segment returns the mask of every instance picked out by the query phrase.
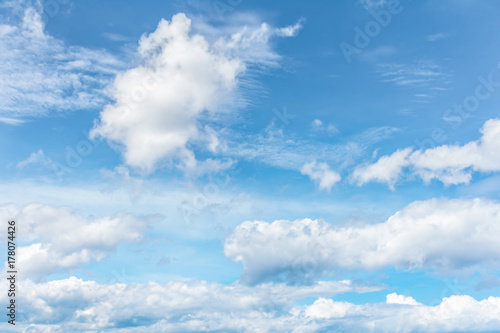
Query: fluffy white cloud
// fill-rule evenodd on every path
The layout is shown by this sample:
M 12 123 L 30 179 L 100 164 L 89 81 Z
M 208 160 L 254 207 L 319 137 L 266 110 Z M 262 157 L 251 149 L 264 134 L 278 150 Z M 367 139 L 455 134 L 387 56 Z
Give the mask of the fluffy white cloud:
M 38 2 L 18 4 L 6 3 L 0 7 L 0 12 L 8 17 L 9 24 L 0 24 L 0 115 L 8 117 L 2 117 L 0 121 L 11 124 L 19 124 L 21 118 L 31 116 L 38 116 L 53 112 L 68 111 L 101 107 L 108 100 L 103 92 L 104 88 L 118 70 L 124 67 L 123 63 L 108 52 L 101 50 L 93 50 L 76 46 L 67 46 L 64 42 L 46 34 L 41 16 L 42 8 Z
M 237 283 L 229 285 L 199 281 L 180 282 L 174 281 L 162 284 L 152 282 L 141 284 L 125 284 L 121 283 L 101 284 L 72 277 L 67 279 L 35 284 L 29 280 L 22 280 L 19 284 L 19 300 L 23 305 L 23 311 L 29 314 L 29 318 L 25 323 L 34 324 L 47 323 L 60 326 L 63 331 L 76 331 L 94 329 L 110 329 L 117 326 L 133 327 L 141 325 L 143 330 L 150 325 L 156 323 L 168 331 L 185 331 L 178 328 L 202 325 L 213 330 L 218 326 L 220 330 L 237 329 L 251 331 L 258 325 L 263 324 L 250 319 L 261 320 L 287 314 L 300 299 L 322 295 L 332 296 L 340 293 L 353 292 L 363 293 L 382 290 L 382 286 L 366 286 L 349 281 L 324 281 L 308 286 L 289 286 L 281 284 L 264 284 L 254 287 L 250 287 Z M 6 302 L 6 295 L 1 295 L 0 300 Z M 5 286 L 6 282 L 2 281 L 0 286 Z M 215 322 L 211 322 L 211 318 L 216 318 Z M 241 317 L 237 322 L 232 320 Z
M 11 205 L 0 206 L 0 216 L 1 220 L 15 219 L 19 227 L 18 235 L 19 243 L 18 263 L 22 269 L 24 277 L 38 278 L 54 272 L 60 269 L 68 269 L 93 260 L 101 260 L 121 242 L 133 242 L 141 240 L 146 226 L 145 221 L 130 215 L 120 214 L 112 217 L 96 218 L 85 218 L 69 208 L 58 208 L 37 204 L 31 204 L 21 208 Z
M 386 222 L 355 227 L 336 227 L 319 220 L 306 219 L 293 221 L 282 220 L 269 223 L 258 221 L 248 221 L 238 226 L 225 242 L 225 255 L 234 261 L 243 263 L 242 281 L 253 284 L 263 281 L 283 278 L 292 282 L 302 282 L 322 274 L 340 269 L 376 269 L 388 266 L 406 269 L 425 269 L 436 270 L 443 273 L 459 270 L 472 270 L 478 267 L 497 267 L 500 261 L 500 222 L 500 204 L 482 199 L 433 199 L 428 201 L 414 202 L 389 218 Z
M 316 301 L 304 311 L 307 317 L 317 319 L 316 323 L 322 323 L 329 327 L 341 327 L 350 331 L 391 332 L 447 332 L 464 331 L 471 332 L 494 331 L 500 326 L 500 298 L 492 297 L 479 301 L 467 295 L 456 295 L 443 299 L 439 305 L 429 306 L 416 302 L 413 298 L 390 293 L 387 297 L 387 304 L 368 304 L 358 305 L 321 298 Z
M 330 192 L 332 186 L 336 183 L 341 180 L 341 176 L 336 172 L 332 171 L 326 163 L 317 163 L 317 160 L 309 163 L 304 164 L 300 170 L 303 175 L 307 175 L 312 180 L 316 182 L 320 190 L 326 190 Z
M 213 152 L 218 144 L 215 130 L 201 124 L 201 118 L 209 115 L 212 122 L 217 119 L 218 114 L 233 111 L 242 103 L 241 80 L 251 65 L 274 65 L 279 56 L 270 50 L 268 43 L 269 38 L 280 31 L 263 24 L 259 27 L 254 29 L 245 28 L 228 38 L 222 37 L 214 41 L 199 34 L 192 33 L 191 20 L 181 13 L 173 16 L 171 21 L 161 20 L 155 32 L 141 38 L 138 50 L 141 61 L 139 66 L 118 75 L 111 88 L 114 103 L 107 105 L 101 113 L 100 120 L 91 132 L 91 136 L 100 136 L 123 147 L 125 162 L 129 165 L 150 172 L 162 161 L 178 160 L 187 171 L 197 168 L 192 146 L 204 141 Z
M 420 177 L 427 183 L 434 179 L 441 181 L 446 185 L 468 183 L 472 178 L 472 172 L 495 172 L 500 171 L 500 119 L 491 119 L 486 122 L 481 130 L 482 136 L 479 140 L 470 142 L 462 146 L 454 145 L 445 145 L 430 149 L 413 151 L 412 147 L 397 151 L 391 155 L 382 157 L 374 164 L 358 166 L 352 174 L 352 179 L 360 185 L 373 181 L 387 184 L 392 188 L 403 173 L 404 168 L 408 168 L 410 172 Z
M 394 185 L 400 177 L 402 172 L 402 168 L 409 164 L 408 157 L 412 150 L 411 147 L 403 150 L 399 150 L 389 156 L 382 156 L 376 163 L 368 165 L 358 166 L 351 175 L 351 180 L 356 181 L 360 186 L 368 182 L 374 181 L 388 184 L 392 190 L 394 189 Z
M 316 319 L 321 319 L 340 318 L 345 316 L 355 305 L 345 302 L 334 302 L 332 299 L 328 299 L 321 297 L 312 304 L 312 305 L 307 307 L 304 312 L 305 312 L 306 317 Z
M 416 302 L 416 300 L 409 296 L 399 295 L 395 293 L 391 293 L 386 296 L 386 300 L 387 304 L 399 304 L 414 305 L 418 305 L 421 303 Z
M 28 332 L 108 331 L 113 332 L 183 332 L 228 331 L 249 332 L 314 332 L 337 331 L 404 332 L 422 331 L 443 332 L 462 330 L 478 332 L 495 330 L 500 323 L 500 298 L 494 297 L 478 301 L 469 296 L 453 296 L 443 299 L 440 305 L 429 306 L 414 302 L 407 302 L 413 298 L 395 294 L 388 295 L 386 303 L 361 304 L 357 305 L 345 302 L 338 302 L 327 298 L 339 293 L 352 292 L 367 292 L 381 290 L 376 287 L 367 288 L 348 281 L 334 282 L 322 282 L 309 286 L 288 286 L 280 284 L 266 284 L 250 287 L 239 284 L 225 285 L 201 281 L 133 284 L 100 284 L 71 277 L 67 279 L 35 284 L 29 280 L 20 281 L 18 301 L 22 304 L 22 313 L 30 315 L 20 321 L 13 332 L 21 330 Z M 306 306 L 296 305 L 301 299 L 329 295 L 317 299 L 312 305 Z M 6 295 L 1 294 L 0 299 L 5 304 Z M 6 282 L 2 281 L 0 286 L 6 287 Z

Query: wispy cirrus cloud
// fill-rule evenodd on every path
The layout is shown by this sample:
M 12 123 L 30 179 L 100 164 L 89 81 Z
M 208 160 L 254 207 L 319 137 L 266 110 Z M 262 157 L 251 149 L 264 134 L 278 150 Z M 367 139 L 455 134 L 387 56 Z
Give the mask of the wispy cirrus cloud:
M 17 163 L 16 167 L 20 169 L 21 169 L 29 165 L 36 164 L 40 164 L 47 167 L 52 166 L 53 162 L 50 158 L 46 157 L 43 151 L 41 149 L 36 152 L 34 152 L 26 159 Z
M 0 9 L 3 16 L 8 18 L 7 23 L 0 25 L 0 114 L 4 123 L 13 124 L 18 124 L 26 117 L 42 116 L 53 113 L 95 108 L 102 106 L 108 99 L 104 91 L 105 87 L 118 70 L 125 67 L 124 61 L 104 50 L 94 50 L 79 46 L 68 46 L 61 40 L 55 38 L 46 33 L 41 14 L 42 10 L 39 4 L 29 2 L 22 5 L 5 3 Z
M 378 142 L 385 140 L 393 136 L 400 129 L 389 126 L 374 127 L 366 129 L 354 135 L 344 138 L 341 142 L 333 144 L 319 140 L 301 137 L 300 134 L 290 133 L 283 129 L 281 124 L 270 123 L 263 131 L 256 134 L 243 134 L 228 131 L 224 137 L 227 147 L 225 154 L 233 157 L 262 163 L 276 167 L 299 171 L 306 164 L 316 160 L 324 162 L 338 170 L 344 169 L 354 164 L 357 159 L 365 152 L 367 148 Z M 331 131 L 339 131 L 332 127 Z
M 451 82 L 451 76 L 442 66 L 430 61 L 422 61 L 407 64 L 399 63 L 383 63 L 376 66 L 376 71 L 379 75 L 380 81 L 385 83 L 389 83 L 401 88 L 410 89 L 414 92 L 415 101 L 426 103 L 430 102 L 431 98 L 435 96 L 437 92 L 444 90 L 448 90 Z
M 432 42 L 449 37 L 449 34 L 442 32 L 438 32 L 440 33 L 431 34 L 426 36 L 425 39 L 430 42 Z

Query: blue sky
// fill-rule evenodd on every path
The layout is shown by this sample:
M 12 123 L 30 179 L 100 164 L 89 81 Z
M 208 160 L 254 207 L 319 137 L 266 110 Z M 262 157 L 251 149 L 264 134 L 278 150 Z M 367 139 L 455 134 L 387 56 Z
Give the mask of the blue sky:
M 327 332 L 332 331 L 417 332 L 494 331 L 500 327 L 500 197 L 500 119 L 500 41 L 498 37 L 500 4 L 492 1 L 410 1 L 374 0 L 317 2 L 228 0 L 204 1 L 137 1 L 7 0 L 0 3 L 0 169 L 0 216 L 19 221 L 20 305 L 17 332 L 90 332 Z

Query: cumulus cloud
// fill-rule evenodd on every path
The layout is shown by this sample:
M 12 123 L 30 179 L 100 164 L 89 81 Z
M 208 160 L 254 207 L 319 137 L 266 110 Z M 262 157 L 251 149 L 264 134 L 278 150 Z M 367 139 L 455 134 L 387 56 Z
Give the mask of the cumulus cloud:
M 341 176 L 336 172 L 332 171 L 326 163 L 317 163 L 317 160 L 309 163 L 304 164 L 300 170 L 303 175 L 307 175 L 312 180 L 316 182 L 320 190 L 326 190 L 330 192 L 332 186 L 336 183 L 341 180 Z
M 378 161 L 372 164 L 357 166 L 352 175 L 352 180 L 360 185 L 373 181 L 387 184 L 393 189 L 406 167 L 411 174 L 417 175 L 427 183 L 436 178 L 446 185 L 467 184 L 471 181 L 473 172 L 500 172 L 500 119 L 491 119 L 486 122 L 481 130 L 482 135 L 479 140 L 470 142 L 461 146 L 457 145 L 445 145 L 424 150 L 414 150 L 410 148 L 399 150 L 390 155 L 381 157 Z
M 6 22 L 11 22 L 0 26 L 0 113 L 2 122 L 15 125 L 20 123 L 24 117 L 40 116 L 56 112 L 62 112 L 101 107 L 108 100 L 103 89 L 120 68 L 124 68 L 124 63 L 111 54 L 103 50 L 94 50 L 77 46 L 68 46 L 62 41 L 47 34 L 41 17 L 42 11 L 41 5 L 34 5 L 29 2 L 15 5 L 7 3 L 0 7 L 1 14 L 9 18 Z
M 264 24 L 254 29 L 246 27 L 229 37 L 222 36 L 214 41 L 212 36 L 208 38 L 192 32 L 191 21 L 182 13 L 173 16 L 171 21 L 161 20 L 155 32 L 141 38 L 138 49 L 141 65 L 117 75 L 111 89 L 114 103 L 107 105 L 101 113 L 99 120 L 90 135 L 94 137 L 99 136 L 122 146 L 125 163 L 148 172 L 154 170 L 160 162 L 175 160 L 187 170 L 192 170 L 197 167 L 192 145 L 206 140 L 212 152 L 217 147 L 217 139 L 216 132 L 210 127 L 203 126 L 201 119 L 209 115 L 212 122 L 216 120 L 218 114 L 231 112 L 241 106 L 241 80 L 248 71 L 250 66 L 266 66 L 275 64 L 280 57 L 270 50 L 268 43 L 270 37 L 281 31 Z
M 387 304 L 399 304 L 414 305 L 418 305 L 421 303 L 416 302 L 416 300 L 409 296 L 399 295 L 396 293 L 391 293 L 386 296 L 386 300 Z
M 435 270 L 444 274 L 457 271 L 472 271 L 480 266 L 485 267 L 498 267 L 500 255 L 500 225 L 498 221 L 500 210 L 500 203 L 479 199 L 433 199 L 426 201 L 418 201 L 411 204 L 389 218 L 386 222 L 355 227 L 337 227 L 320 220 L 305 219 L 293 221 L 281 220 L 270 223 L 259 221 L 248 221 L 238 226 L 225 242 L 224 250 L 226 257 L 243 264 L 242 281 L 253 284 L 268 280 L 284 280 L 293 283 L 304 283 L 324 274 L 343 269 L 358 269 L 371 270 L 391 266 L 401 269 Z
M 287 286 L 279 284 L 264 284 L 253 288 L 239 284 L 225 285 L 200 281 L 133 284 L 112 283 L 101 284 L 72 277 L 67 279 L 41 283 L 24 280 L 19 283 L 20 294 L 19 299 L 29 317 L 15 325 L 17 330 L 56 332 L 105 330 L 112 332 L 187 332 L 214 331 L 233 332 L 313 332 L 336 331 L 404 332 L 422 331 L 445 332 L 461 330 L 468 331 L 493 331 L 500 325 L 500 298 L 492 297 L 479 301 L 467 295 L 446 297 L 438 306 L 428 306 L 415 302 L 407 303 L 411 297 L 394 294 L 388 295 L 386 303 L 356 304 L 340 302 L 327 298 L 344 292 L 369 292 L 381 289 L 361 287 L 349 281 L 338 281 L 322 282 L 309 286 Z M 297 305 L 298 301 L 319 295 L 330 295 L 316 299 L 312 305 Z M 6 295 L 0 295 L 1 302 L 7 301 Z M 2 281 L 0 286 L 5 286 L 6 282 Z
M 443 299 L 439 305 L 429 306 L 416 302 L 413 298 L 395 294 L 389 294 L 386 303 L 356 305 L 344 302 L 337 302 L 330 299 L 320 298 L 304 310 L 308 318 L 315 318 L 317 324 L 322 323 L 327 327 L 341 327 L 349 331 L 392 332 L 453 332 L 458 331 L 479 332 L 496 330 L 500 322 L 500 298 L 492 297 L 479 301 L 467 295 L 454 295 Z
M 388 184 L 391 189 L 394 190 L 394 186 L 401 176 L 403 167 L 405 167 L 409 165 L 408 157 L 413 149 L 409 148 L 403 150 L 399 150 L 389 156 L 382 156 L 376 163 L 358 166 L 351 175 L 351 180 L 357 182 L 360 186 L 370 181 L 373 181 Z
M 47 323 L 58 326 L 64 331 L 96 330 L 111 329 L 115 327 L 130 327 L 139 326 L 144 330 L 152 324 L 157 324 L 168 331 L 186 331 L 178 328 L 203 326 L 224 331 L 235 329 L 234 324 L 251 332 L 260 323 L 250 320 L 254 318 L 260 320 L 277 315 L 285 315 L 294 307 L 296 300 L 323 295 L 333 296 L 340 293 L 353 292 L 360 293 L 378 291 L 385 287 L 378 285 L 368 286 L 350 281 L 324 281 L 308 286 L 299 286 L 295 287 L 279 284 L 263 284 L 256 287 L 250 287 L 237 283 L 226 285 L 201 281 L 192 281 L 184 282 L 172 281 L 162 284 L 152 282 L 140 284 L 126 284 L 120 283 L 102 284 L 71 277 L 70 278 L 43 283 L 35 283 L 29 280 L 20 281 L 20 301 L 23 305 L 23 311 L 30 314 L 28 321 L 22 324 L 36 324 Z M 5 301 L 7 295 L 1 295 L 0 300 Z M 7 282 L 0 282 L 3 287 Z
M 18 234 L 20 243 L 18 258 L 19 264 L 23 269 L 23 276 L 37 279 L 62 269 L 69 269 L 92 260 L 101 260 L 121 242 L 135 242 L 141 240 L 146 226 L 145 221 L 130 215 L 120 214 L 112 217 L 94 218 L 85 218 L 69 208 L 59 208 L 37 204 L 31 204 L 20 208 L 14 205 L 6 205 L 0 206 L 0 217 L 4 220 L 12 219 L 16 220 L 21 230 Z

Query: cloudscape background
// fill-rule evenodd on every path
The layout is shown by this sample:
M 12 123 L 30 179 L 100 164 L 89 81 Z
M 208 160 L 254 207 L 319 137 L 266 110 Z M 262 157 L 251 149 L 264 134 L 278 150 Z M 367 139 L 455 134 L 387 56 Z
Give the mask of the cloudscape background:
M 18 316 L 15 328 L 3 321 L 1 332 L 500 332 L 500 38 L 500 3 L 492 1 L 419 1 L 399 0 L 320 1 L 200 0 L 145 1 L 5 0 L 0 3 L 0 219 L 18 221 Z M 0 241 L 6 249 L 7 232 L 4 227 Z M 0 292 L 0 303 L 7 304 L 7 293 Z M 7 291 L 7 280 L 2 278 L 0 287 Z

